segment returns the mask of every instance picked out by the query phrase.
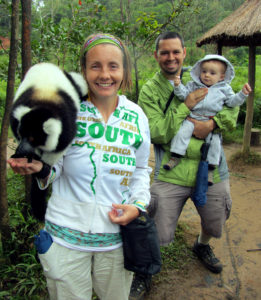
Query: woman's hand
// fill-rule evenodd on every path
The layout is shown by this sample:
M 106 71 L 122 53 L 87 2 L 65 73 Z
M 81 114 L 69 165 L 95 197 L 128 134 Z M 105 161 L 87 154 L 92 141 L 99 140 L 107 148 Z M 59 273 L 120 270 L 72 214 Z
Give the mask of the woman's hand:
M 185 104 L 190 110 L 194 108 L 195 105 L 199 102 L 204 99 L 208 92 L 208 89 L 206 88 L 200 88 L 190 93 L 187 97 L 184 102 Z
M 33 159 L 29 164 L 27 158 L 9 158 L 7 161 L 14 172 L 15 173 L 17 173 L 21 175 L 30 175 L 34 173 L 38 173 L 43 168 L 43 164 L 41 161 L 35 160 Z
M 215 129 L 216 125 L 215 121 L 212 119 L 211 119 L 207 121 L 199 121 L 189 117 L 186 119 L 188 120 L 194 124 L 194 129 L 193 134 L 196 138 L 201 139 L 205 139 L 208 135 L 211 132 Z
M 139 210 L 135 206 L 126 204 L 112 204 L 112 209 L 109 213 L 109 217 L 111 222 L 117 224 L 122 225 L 126 225 L 139 216 Z

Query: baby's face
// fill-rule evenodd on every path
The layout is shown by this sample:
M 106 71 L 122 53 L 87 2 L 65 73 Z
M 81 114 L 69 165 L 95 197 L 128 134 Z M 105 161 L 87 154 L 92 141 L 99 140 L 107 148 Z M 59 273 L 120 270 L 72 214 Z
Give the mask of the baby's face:
M 202 83 L 209 87 L 215 84 L 220 81 L 224 80 L 225 74 L 225 68 L 222 62 L 216 61 L 207 61 L 202 63 L 201 62 L 201 67 L 200 78 Z

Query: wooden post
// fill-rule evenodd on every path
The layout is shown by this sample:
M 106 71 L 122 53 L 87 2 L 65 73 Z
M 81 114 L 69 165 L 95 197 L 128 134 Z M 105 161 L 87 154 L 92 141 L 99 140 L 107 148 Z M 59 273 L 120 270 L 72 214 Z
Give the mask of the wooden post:
M 260 129 L 256 128 L 252 128 L 251 131 L 251 135 L 250 146 L 259 146 L 260 142 Z
M 219 41 L 217 45 L 217 51 L 218 55 L 222 55 L 222 43 Z
M 249 46 L 249 60 L 248 77 L 248 81 L 252 89 L 252 91 L 247 99 L 246 108 L 247 106 L 246 115 L 244 128 L 243 143 L 242 150 L 243 154 L 247 154 L 250 152 L 250 148 L 251 132 L 253 116 L 254 106 L 254 100 L 255 80 L 255 72 L 256 62 L 255 60 L 256 48 L 253 44 Z

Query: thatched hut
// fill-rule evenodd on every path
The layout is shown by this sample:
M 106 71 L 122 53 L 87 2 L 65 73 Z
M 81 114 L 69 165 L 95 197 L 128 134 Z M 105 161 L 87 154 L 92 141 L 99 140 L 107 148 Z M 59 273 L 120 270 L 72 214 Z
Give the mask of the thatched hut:
M 217 44 L 217 50 L 218 54 L 222 54 L 222 47 L 225 46 L 237 47 L 242 46 L 249 46 L 249 73 L 248 71 L 249 83 L 254 91 L 249 95 L 247 103 L 247 111 L 244 130 L 243 153 L 250 152 L 251 127 L 252 129 L 254 95 L 255 81 L 255 60 L 256 46 L 261 46 L 261 0 L 246 0 L 239 8 L 203 35 L 196 43 L 198 47 L 203 45 L 212 43 Z
M 205 44 L 213 43 L 218 44 L 220 50 L 224 46 L 248 46 L 251 44 L 258 46 L 261 46 L 261 0 L 247 0 L 235 11 L 203 35 L 196 43 L 198 47 L 203 46 L 201 45 Z

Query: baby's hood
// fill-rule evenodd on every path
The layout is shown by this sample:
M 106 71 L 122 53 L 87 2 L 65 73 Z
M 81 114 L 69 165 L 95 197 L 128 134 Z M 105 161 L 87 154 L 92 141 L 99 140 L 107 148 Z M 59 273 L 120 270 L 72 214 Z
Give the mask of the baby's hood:
M 196 63 L 192 68 L 190 74 L 192 79 L 197 83 L 201 83 L 200 78 L 199 80 L 200 72 L 200 65 L 202 62 L 215 59 L 215 60 L 219 60 L 226 63 L 227 67 L 224 80 L 226 83 L 230 83 L 234 77 L 235 76 L 234 69 L 231 63 L 223 56 L 215 54 L 209 54 L 207 55 Z

